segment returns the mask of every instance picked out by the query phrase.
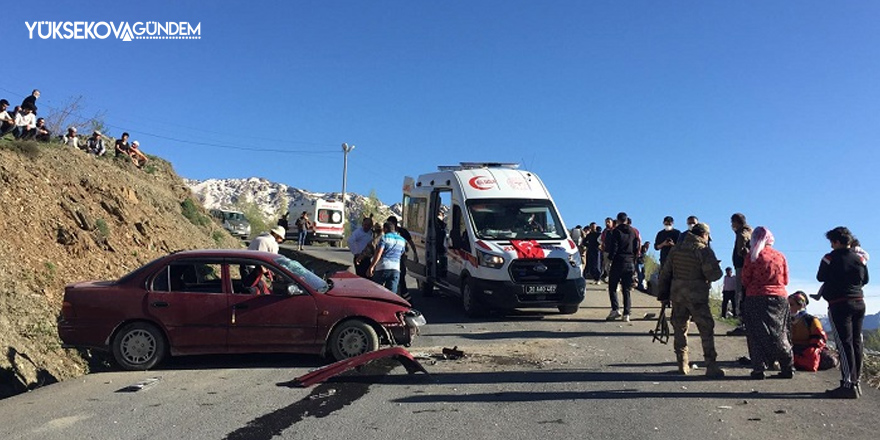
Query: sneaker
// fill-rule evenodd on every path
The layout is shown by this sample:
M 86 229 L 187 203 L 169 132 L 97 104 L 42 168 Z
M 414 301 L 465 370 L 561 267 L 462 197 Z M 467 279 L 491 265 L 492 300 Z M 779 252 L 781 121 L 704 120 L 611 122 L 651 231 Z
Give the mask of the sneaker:
M 624 323 L 625 322 L 630 322 L 630 316 L 629 314 L 625 314 L 622 319 Z
M 621 313 L 617 310 L 612 310 L 606 318 L 606 321 L 612 321 L 617 319 L 621 317 Z
M 855 388 L 849 388 L 841 386 L 837 388 L 825 391 L 825 397 L 829 398 L 838 399 L 858 399 L 858 394 Z
M 763 371 L 752 371 L 750 374 L 750 379 L 755 380 L 764 380 L 766 376 L 765 375 Z
M 790 369 L 784 369 L 778 373 L 772 376 L 770 376 L 774 379 L 791 379 L 794 377 L 794 373 L 793 369 L 788 368 Z

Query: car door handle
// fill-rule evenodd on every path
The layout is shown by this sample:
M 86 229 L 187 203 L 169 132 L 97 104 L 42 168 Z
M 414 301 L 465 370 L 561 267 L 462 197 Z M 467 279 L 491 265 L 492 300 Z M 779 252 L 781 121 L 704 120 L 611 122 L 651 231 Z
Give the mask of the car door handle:
M 249 306 L 245 304 L 240 304 L 236 305 L 231 306 L 234 310 L 238 310 L 247 309 Z
M 170 305 L 166 302 L 162 301 L 154 301 L 156 302 L 152 302 L 150 305 L 155 308 L 164 308 L 169 306 Z

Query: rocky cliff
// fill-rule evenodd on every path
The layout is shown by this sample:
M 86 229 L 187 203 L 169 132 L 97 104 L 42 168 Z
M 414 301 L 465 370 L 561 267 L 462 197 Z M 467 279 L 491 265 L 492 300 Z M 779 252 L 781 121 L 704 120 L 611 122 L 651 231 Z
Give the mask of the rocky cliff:
M 135 168 L 130 161 L 96 157 L 56 144 L 17 143 L 0 139 L 0 350 L 0 397 L 30 389 L 41 384 L 83 374 L 89 370 L 90 354 L 61 348 L 56 329 L 56 320 L 60 310 L 65 284 L 94 279 L 115 279 L 157 257 L 179 249 L 215 247 L 238 247 L 242 245 L 207 217 L 188 187 L 167 162 L 154 157 L 144 169 Z

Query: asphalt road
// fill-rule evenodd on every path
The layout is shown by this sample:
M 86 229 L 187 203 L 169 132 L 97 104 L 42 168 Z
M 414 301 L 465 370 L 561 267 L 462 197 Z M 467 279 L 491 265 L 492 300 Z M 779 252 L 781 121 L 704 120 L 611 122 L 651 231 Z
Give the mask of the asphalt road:
M 154 372 L 99 372 L 0 401 L 0 439 L 271 439 L 376 439 L 403 438 L 532 439 L 536 438 L 659 439 L 734 438 L 739 440 L 802 437 L 859 439 L 876 438 L 874 417 L 880 407 L 880 391 L 868 389 L 859 401 L 835 401 L 818 398 L 818 393 L 837 384 L 837 371 L 797 374 L 794 380 L 748 381 L 748 369 L 735 365 L 734 360 L 746 353 L 745 338 L 718 336 L 717 347 L 728 377 L 721 380 L 705 380 L 700 369 L 686 377 L 671 374 L 675 369 L 671 345 L 652 343 L 648 331 L 654 328 L 654 321 L 604 322 L 608 300 L 604 286 L 589 286 L 587 298 L 576 315 L 560 315 L 552 310 L 476 320 L 464 318 L 456 299 L 415 295 L 414 306 L 425 314 L 429 324 L 410 350 L 421 358 L 430 375 L 410 375 L 394 363 L 380 363 L 307 389 L 291 387 L 290 381 L 325 362 L 319 357 L 283 355 L 235 356 L 203 356 L 173 359 Z M 634 317 L 658 311 L 653 297 L 634 293 Z M 310 254 L 347 263 L 351 259 L 345 250 L 308 248 Z M 469 356 L 458 360 L 438 359 L 441 348 L 457 346 Z M 691 357 L 702 367 L 698 337 L 693 336 Z M 152 379 L 138 392 L 126 387 Z M 723 335 L 727 328 L 717 327 L 716 334 Z

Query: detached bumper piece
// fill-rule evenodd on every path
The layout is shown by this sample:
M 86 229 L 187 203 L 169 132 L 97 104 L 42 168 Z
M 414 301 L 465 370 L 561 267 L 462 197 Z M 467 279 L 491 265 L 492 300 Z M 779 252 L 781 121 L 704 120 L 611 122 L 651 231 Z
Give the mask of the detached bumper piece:
M 401 363 L 406 369 L 408 374 L 414 374 L 418 372 L 428 373 L 420 363 L 414 359 L 408 351 L 401 347 L 391 347 L 367 353 L 347 359 L 336 362 L 308 373 L 293 380 L 293 385 L 297 387 L 308 387 L 318 383 L 323 382 L 333 377 L 377 359 L 386 358 L 393 358 Z

